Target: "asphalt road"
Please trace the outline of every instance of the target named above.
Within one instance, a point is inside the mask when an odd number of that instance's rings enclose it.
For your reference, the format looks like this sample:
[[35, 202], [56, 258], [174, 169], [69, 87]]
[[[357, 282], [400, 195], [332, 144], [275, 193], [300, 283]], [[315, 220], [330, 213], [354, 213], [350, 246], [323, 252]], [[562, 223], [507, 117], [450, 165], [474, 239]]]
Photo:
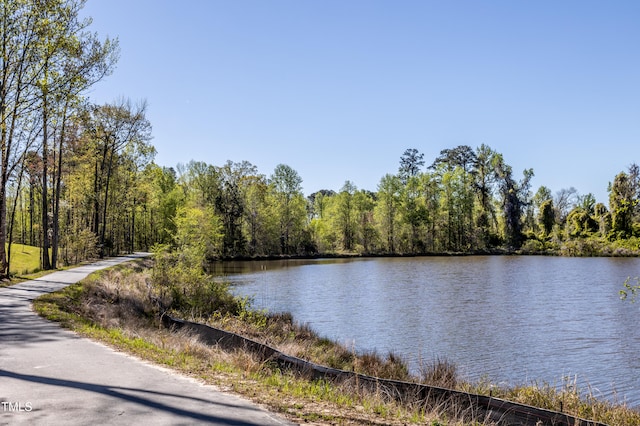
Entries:
[[28, 424], [33, 425], [131, 425], [138, 424], [171, 425], [211, 424], [226, 425], [289, 425], [287, 421], [237, 396], [221, 392], [213, 387], [115, 351], [103, 345], [81, 337], [41, 318], [31, 310], [31, 301], [40, 295], [60, 289], [82, 279], [92, 272], [129, 260], [130, 256], [110, 259], [69, 270], [56, 272], [35, 280], [0, 289], [0, 425]]

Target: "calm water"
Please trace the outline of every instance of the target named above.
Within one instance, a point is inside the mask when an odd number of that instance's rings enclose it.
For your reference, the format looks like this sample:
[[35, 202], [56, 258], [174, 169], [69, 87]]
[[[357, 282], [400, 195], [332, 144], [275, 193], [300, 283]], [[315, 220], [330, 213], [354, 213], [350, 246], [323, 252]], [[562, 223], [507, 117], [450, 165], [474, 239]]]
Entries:
[[382, 354], [393, 351], [404, 356], [414, 371], [418, 371], [420, 364], [440, 357], [455, 362], [465, 377], [472, 380], [486, 376], [496, 383], [520, 384], [534, 381], [559, 385], [565, 376], [587, 385], [598, 395], [640, 407], [640, 302], [634, 304], [620, 300], [618, 293], [627, 277], [640, 275], [640, 259], [481, 256], [467, 257], [382, 258], [352, 260], [280, 261], [229, 263], [218, 265], [234, 285], [235, 293], [253, 297], [255, 306], [274, 312], [289, 311], [299, 323], [308, 323], [319, 333], [360, 350], [375, 350]]

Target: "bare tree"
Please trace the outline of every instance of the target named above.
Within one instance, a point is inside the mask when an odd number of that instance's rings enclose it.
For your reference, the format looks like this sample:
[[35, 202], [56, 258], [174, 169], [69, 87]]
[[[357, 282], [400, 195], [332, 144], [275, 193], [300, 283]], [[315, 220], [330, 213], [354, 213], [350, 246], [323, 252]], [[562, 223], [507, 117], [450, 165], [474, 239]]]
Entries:
[[567, 188], [569, 189], [564, 188], [556, 192], [554, 199], [554, 203], [556, 214], [556, 223], [563, 224], [566, 220], [568, 214], [578, 201], [578, 191], [573, 187]]

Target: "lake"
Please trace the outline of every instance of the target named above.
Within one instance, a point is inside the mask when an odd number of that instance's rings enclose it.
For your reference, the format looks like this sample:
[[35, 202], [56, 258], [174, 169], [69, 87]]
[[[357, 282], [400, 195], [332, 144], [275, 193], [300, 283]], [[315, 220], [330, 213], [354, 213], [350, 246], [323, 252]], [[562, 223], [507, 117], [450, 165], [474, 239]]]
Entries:
[[271, 312], [291, 312], [298, 323], [307, 323], [320, 334], [352, 347], [357, 351], [376, 351], [383, 355], [391, 351], [404, 356], [413, 372], [418, 372], [421, 365], [439, 358], [455, 362], [464, 378], [475, 380], [485, 377], [498, 384], [527, 384], [533, 382], [559, 385], [565, 380], [577, 380], [581, 386], [589, 386], [596, 396], [640, 407], [640, 304], [620, 300], [618, 293], [627, 277], [640, 276], [640, 258], [574, 258], [531, 256], [469, 256], [465, 257], [433, 257], [227, 262], [216, 263], [216, 270], [232, 283], [234, 294], [252, 296], [255, 308], [265, 308]]

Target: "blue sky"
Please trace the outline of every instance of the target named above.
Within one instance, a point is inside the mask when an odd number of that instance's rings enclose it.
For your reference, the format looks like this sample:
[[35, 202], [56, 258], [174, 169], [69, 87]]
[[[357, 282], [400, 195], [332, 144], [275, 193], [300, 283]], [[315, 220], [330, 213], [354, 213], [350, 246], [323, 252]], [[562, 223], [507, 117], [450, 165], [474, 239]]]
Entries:
[[227, 160], [252, 162], [267, 177], [280, 162], [291, 166], [302, 176], [305, 195], [321, 189], [339, 190], [347, 179], [359, 188], [375, 190], [382, 175], [397, 172], [400, 157], [406, 148], [418, 148], [429, 165], [442, 149], [466, 144], [474, 148], [483, 143], [502, 153], [519, 177], [525, 168], [534, 168], [533, 190], [545, 184], [553, 191], [574, 186], [580, 194], [593, 193], [599, 201], [607, 203], [607, 183], [633, 162], [640, 162], [638, 147], [640, 135], [640, 1], [397, 1], [171, 0], [88, 0], [83, 13], [93, 18], [92, 30], [120, 40], [121, 57], [114, 73], [96, 85], [88, 96], [96, 103], [110, 102], [120, 97], [147, 101], [159, 166], [172, 166], [194, 160], [222, 166]]

